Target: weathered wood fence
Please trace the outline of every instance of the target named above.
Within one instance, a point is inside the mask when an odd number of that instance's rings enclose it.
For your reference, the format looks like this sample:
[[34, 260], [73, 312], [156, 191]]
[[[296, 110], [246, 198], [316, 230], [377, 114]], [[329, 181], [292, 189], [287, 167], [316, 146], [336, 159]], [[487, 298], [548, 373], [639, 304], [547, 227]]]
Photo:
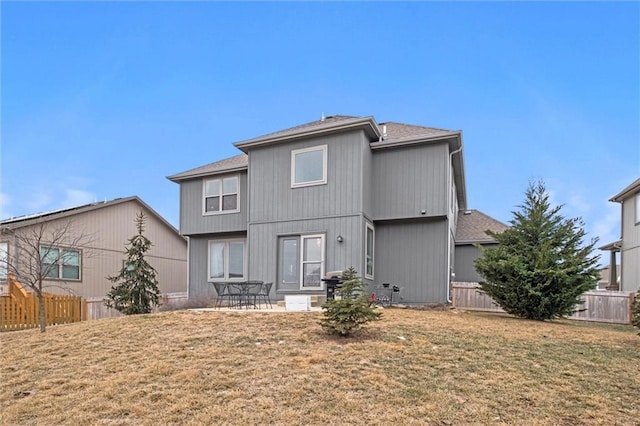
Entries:
[[[124, 316], [125, 315], [116, 310], [105, 306], [104, 298], [100, 297], [86, 298], [86, 319], [91, 320], [95, 320], [103, 318], [108, 318]], [[161, 306], [155, 310], [160, 310], [170, 307], [179, 308], [186, 304], [188, 301], [186, 292], [180, 292], [178, 293], [165, 293], [161, 295]]]
[[[27, 292], [21, 284], [10, 274], [8, 278], [8, 295], [0, 297], [0, 331], [5, 331], [35, 328], [39, 326], [39, 305], [37, 296], [31, 292]], [[73, 296], [48, 294], [44, 294], [45, 315], [47, 326], [75, 322], [83, 320], [85, 311], [83, 298]]]
[[[585, 303], [578, 306], [581, 311], [568, 318], [576, 320], [622, 324], [632, 324], [633, 307], [636, 293], [628, 291], [588, 291], [581, 296]], [[488, 295], [479, 290], [479, 283], [461, 282], [453, 282], [452, 287], [452, 302], [454, 307], [462, 309], [495, 312], [504, 312]]]

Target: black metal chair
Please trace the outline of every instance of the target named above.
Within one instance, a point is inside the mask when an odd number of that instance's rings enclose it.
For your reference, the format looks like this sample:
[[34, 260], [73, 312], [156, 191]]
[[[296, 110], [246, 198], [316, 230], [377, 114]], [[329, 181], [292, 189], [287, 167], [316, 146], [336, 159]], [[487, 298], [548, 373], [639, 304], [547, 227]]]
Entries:
[[216, 290], [217, 295], [214, 307], [219, 309], [222, 305], [224, 298], [229, 298], [230, 300], [230, 296], [228, 292], [228, 283], [222, 282], [213, 282], [212, 285], [213, 285], [215, 290]]
[[262, 288], [264, 284], [262, 281], [248, 281], [245, 285], [246, 292], [245, 293], [245, 305], [247, 309], [252, 305], [254, 309], [258, 309], [259, 307], [257, 303], [257, 300], [260, 295]]
[[230, 302], [229, 303], [229, 307], [241, 308], [245, 303], [245, 287], [240, 283], [231, 283], [231, 282], [227, 284], [227, 294], [229, 298]]
[[273, 283], [271, 282], [267, 282], [269, 283], [263, 283], [258, 294], [257, 295], [258, 302], [264, 302], [264, 304], [269, 306], [269, 308], [273, 308], [270, 299], [270, 293]]

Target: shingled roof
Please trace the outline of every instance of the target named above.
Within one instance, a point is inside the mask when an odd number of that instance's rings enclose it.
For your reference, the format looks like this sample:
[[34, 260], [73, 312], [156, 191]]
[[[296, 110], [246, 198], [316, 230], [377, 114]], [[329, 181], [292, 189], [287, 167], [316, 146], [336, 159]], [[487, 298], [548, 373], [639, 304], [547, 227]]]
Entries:
[[609, 201], [614, 202], [620, 202], [632, 195], [633, 195], [637, 192], [640, 192], [640, 178], [638, 178], [628, 186], [609, 200]]
[[467, 210], [459, 212], [456, 233], [456, 244], [490, 243], [496, 241], [484, 232], [488, 230], [498, 233], [500, 233], [508, 229], [508, 226], [501, 222], [477, 210]]
[[20, 228], [44, 221], [54, 220], [85, 213], [95, 210], [117, 205], [130, 202], [136, 202], [168, 227], [172, 231], [179, 235], [179, 231], [146, 203], [136, 196], [129, 196], [131, 197], [118, 198], [108, 201], [104, 201], [44, 212], [8, 218], [1, 220], [0, 225], [3, 228], [16, 229]]
[[[344, 115], [333, 115], [310, 122], [250, 139], [234, 143], [237, 148], [247, 154], [251, 148], [278, 143], [288, 142], [305, 138], [347, 131], [362, 130], [367, 135], [372, 150], [393, 148], [413, 144], [448, 142], [451, 151], [460, 153], [452, 159], [456, 163], [455, 172], [456, 186], [461, 200], [460, 204], [461, 208], [466, 208], [466, 192], [464, 182], [464, 168], [462, 155], [459, 151], [462, 147], [462, 135], [460, 131], [453, 131], [437, 128], [420, 126], [394, 122], [384, 122], [378, 124], [372, 116], [360, 117]], [[170, 180], [178, 183], [185, 180], [220, 173], [231, 172], [248, 169], [248, 158], [246, 154], [239, 155], [166, 177]]]
[[223, 172], [229, 172], [247, 169], [248, 165], [248, 155], [243, 153], [235, 156], [202, 166], [183, 172], [166, 177], [173, 182], [180, 182], [185, 180]]

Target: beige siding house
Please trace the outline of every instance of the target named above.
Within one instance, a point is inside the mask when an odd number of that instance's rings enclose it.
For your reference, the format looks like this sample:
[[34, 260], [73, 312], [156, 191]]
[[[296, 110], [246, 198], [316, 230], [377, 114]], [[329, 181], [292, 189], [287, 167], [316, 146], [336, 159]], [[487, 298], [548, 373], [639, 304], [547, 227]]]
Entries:
[[160, 290], [163, 294], [176, 293], [187, 293], [187, 242], [176, 229], [139, 198], [134, 196], [102, 202], [51, 212], [13, 218], [0, 221], [0, 288], [6, 284], [7, 268], [6, 260], [15, 265], [22, 264], [15, 258], [20, 252], [16, 249], [14, 233], [23, 233], [44, 228], [45, 239], [55, 230], [68, 225], [71, 238], [81, 235], [87, 236], [75, 247], [69, 247], [62, 241], [59, 247], [50, 247], [64, 259], [50, 274], [51, 278], [45, 282], [45, 292], [69, 294], [100, 301], [114, 284], [105, 277], [116, 275], [123, 265], [125, 246], [129, 238], [137, 233], [135, 220], [137, 212], [144, 211], [146, 218], [145, 235], [154, 243], [147, 256], [148, 262], [156, 269]]

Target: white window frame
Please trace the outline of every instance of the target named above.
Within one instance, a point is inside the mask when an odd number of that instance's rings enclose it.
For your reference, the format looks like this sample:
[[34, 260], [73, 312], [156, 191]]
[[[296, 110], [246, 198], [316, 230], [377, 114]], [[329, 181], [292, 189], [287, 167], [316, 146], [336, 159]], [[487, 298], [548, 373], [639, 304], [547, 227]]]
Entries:
[[[309, 234], [305, 235], [300, 235], [300, 272], [299, 270], [300, 278], [300, 290], [311, 291], [324, 290], [324, 284], [323, 280], [325, 272], [325, 255], [326, 249], [325, 240], [325, 234]], [[306, 239], [314, 239], [319, 237], [321, 240], [321, 249], [320, 272], [320, 285], [317, 287], [304, 287], [304, 268], [305, 264], [309, 264], [318, 263], [317, 259], [312, 261], [304, 259], [304, 247]]]
[[[312, 147], [294, 150], [291, 151], [291, 188], [295, 188], [327, 184], [327, 145], [321, 145]], [[322, 179], [313, 181], [296, 182], [296, 155], [309, 152], [313, 152], [315, 151], [322, 151], [323, 170], [323, 174]]]
[[[207, 282], [222, 281], [241, 281], [246, 280], [247, 274], [247, 240], [244, 238], [238, 238], [234, 239], [212, 239], [207, 241]], [[229, 245], [233, 242], [243, 242], [243, 277], [237, 277], [229, 278]], [[211, 243], [221, 244], [220, 243], [224, 244], [223, 253], [223, 268], [224, 272], [222, 278], [216, 278], [211, 276]]]
[[9, 250], [9, 246], [8, 242], [0, 242], [0, 281], [6, 281], [8, 278], [8, 272]]
[[[240, 175], [229, 175], [227, 176], [221, 176], [208, 178], [204, 178], [202, 182], [202, 207], [203, 215], [215, 215], [233, 213], [238, 213], [240, 210]], [[206, 199], [208, 198], [206, 193], [207, 183], [214, 181], [219, 181], [219, 204], [220, 210], [216, 211], [207, 211]], [[235, 194], [237, 198], [236, 209], [232, 210], [223, 210], [223, 197], [226, 195], [233, 195]], [[236, 179], [236, 192], [223, 193], [223, 180], [234, 178]]]
[[640, 192], [635, 195], [635, 224], [638, 225], [640, 224]]
[[[82, 274], [83, 256], [82, 249], [61, 247], [57, 246], [53, 246], [41, 245], [39, 249], [40, 259], [41, 265], [43, 260], [42, 253], [42, 249], [49, 250], [57, 250], [60, 252], [53, 261], [58, 264], [58, 277], [53, 277], [45, 276], [44, 279], [46, 280], [65, 281], [82, 282]], [[78, 252], [78, 278], [64, 278], [63, 273], [65, 264], [64, 263], [64, 251], [69, 252]]]
[[[365, 257], [364, 255], [365, 263], [364, 267], [365, 271], [365, 278], [370, 279], [374, 279], [375, 267], [375, 229], [373, 225], [368, 222], [367, 221], [365, 231]], [[371, 230], [372, 234], [371, 260], [371, 274], [368, 273], [367, 260], [369, 248], [368, 245], [368, 231]]]

